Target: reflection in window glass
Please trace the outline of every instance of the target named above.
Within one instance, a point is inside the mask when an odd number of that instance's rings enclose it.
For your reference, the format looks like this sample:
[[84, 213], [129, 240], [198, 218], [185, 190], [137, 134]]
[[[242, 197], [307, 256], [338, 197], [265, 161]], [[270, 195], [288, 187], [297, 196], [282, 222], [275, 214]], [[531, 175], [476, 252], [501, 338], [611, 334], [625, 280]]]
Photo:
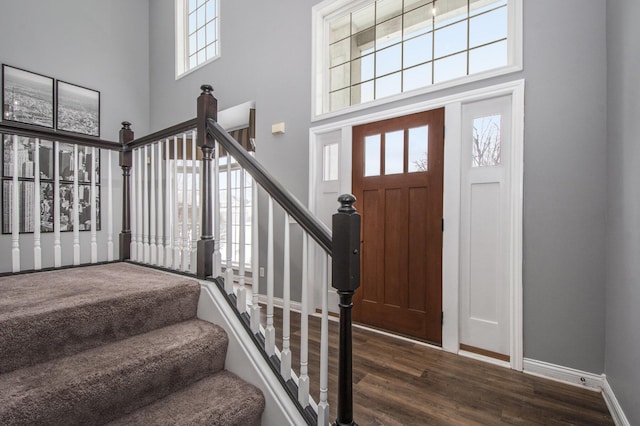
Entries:
[[469, 47], [471, 48], [502, 39], [506, 39], [507, 35], [507, 8], [501, 8], [496, 10], [486, 13], [470, 19], [469, 24]]
[[408, 129], [408, 172], [421, 172], [428, 171], [428, 125], [415, 128]]
[[476, 73], [502, 66], [507, 65], [507, 43], [505, 39], [504, 41], [498, 42], [474, 49], [469, 52], [469, 73]]
[[472, 149], [472, 167], [495, 166], [501, 164], [501, 115], [495, 115], [477, 118], [473, 120]]
[[467, 23], [465, 21], [457, 24], [446, 27], [435, 32], [435, 39], [434, 43], [435, 47], [434, 57], [438, 58], [465, 50], [467, 46]]
[[365, 137], [365, 144], [364, 142], [365, 153], [364, 176], [380, 176], [380, 134]]
[[403, 173], [404, 169], [404, 133], [403, 129], [398, 131], [390, 132], [385, 133], [385, 175]]
[[333, 144], [329, 144], [324, 146], [323, 155], [323, 181], [333, 181], [338, 180], [338, 142]]
[[376, 77], [382, 76], [400, 70], [402, 66], [402, 50], [400, 44], [380, 51], [376, 53]]

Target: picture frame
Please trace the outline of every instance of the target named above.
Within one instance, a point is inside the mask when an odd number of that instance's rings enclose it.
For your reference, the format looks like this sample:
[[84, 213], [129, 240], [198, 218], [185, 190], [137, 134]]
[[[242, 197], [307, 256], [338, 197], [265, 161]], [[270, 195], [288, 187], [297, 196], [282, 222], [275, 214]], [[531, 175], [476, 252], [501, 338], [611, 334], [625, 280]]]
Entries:
[[54, 109], [54, 79], [40, 74], [3, 64], [2, 69], [2, 119], [6, 121], [13, 121], [50, 128], [55, 128]]
[[57, 98], [56, 107], [57, 129], [74, 133], [98, 137], [100, 136], [100, 92], [95, 90], [56, 79], [56, 90]]

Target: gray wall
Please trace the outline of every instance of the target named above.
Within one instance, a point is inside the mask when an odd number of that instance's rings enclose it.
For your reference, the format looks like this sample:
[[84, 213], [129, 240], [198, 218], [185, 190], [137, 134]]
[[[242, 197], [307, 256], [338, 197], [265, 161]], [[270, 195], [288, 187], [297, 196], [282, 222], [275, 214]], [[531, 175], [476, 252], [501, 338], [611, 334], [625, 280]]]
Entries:
[[630, 423], [640, 425], [640, 409], [637, 390], [640, 386], [640, 371], [637, 365], [640, 352], [640, 262], [640, 189], [640, 145], [638, 137], [640, 133], [640, 109], [638, 76], [640, 76], [640, 53], [637, 42], [640, 38], [640, 29], [637, 24], [637, 18], [640, 14], [640, 3], [634, 0], [607, 1], [608, 85], [608, 205], [607, 228], [608, 232], [607, 251], [606, 332], [605, 371], [608, 380]]
[[[598, 373], [604, 370], [604, 284], [606, 180], [606, 89], [605, 0], [559, 2], [546, 0], [524, 3], [524, 72], [412, 99], [407, 103], [518, 78], [526, 78], [524, 252], [524, 337], [526, 357]], [[150, 8], [151, 128], [155, 130], [194, 116], [199, 84], [211, 82], [222, 109], [249, 100], [256, 100], [258, 158], [304, 202], [308, 200], [308, 130], [310, 126], [311, 10], [315, 0], [259, 2], [244, 0], [222, 3], [222, 58], [177, 81], [174, 77], [173, 0], [152, 1]], [[287, 133], [281, 136], [271, 136], [270, 124], [286, 121]], [[376, 109], [394, 107], [397, 103]]]
[[[149, 82], [148, 51], [148, 0], [112, 0], [108, 1], [94, 0], [79, 1], [69, 0], [48, 1], [44, 0], [28, 0], [14, 1], [2, 0], [0, 4], [0, 62], [101, 91], [101, 136], [105, 139], [117, 141], [121, 120], [132, 121], [141, 135], [148, 131]], [[117, 257], [117, 239], [121, 224], [121, 174], [115, 155], [113, 159], [114, 190], [114, 245]], [[0, 271], [11, 271], [11, 236], [1, 235], [0, 240]], [[30, 269], [33, 265], [32, 234], [20, 237], [23, 253], [22, 269]], [[43, 266], [52, 266], [53, 234], [43, 234]], [[72, 233], [62, 233], [63, 263], [72, 263]], [[103, 226], [98, 238], [100, 258], [106, 248], [106, 216], [103, 212]], [[88, 248], [90, 240], [89, 232], [81, 232], [81, 247]], [[84, 263], [89, 261], [89, 249], [83, 249], [81, 259]], [[103, 155], [102, 182], [106, 183], [106, 163]]]

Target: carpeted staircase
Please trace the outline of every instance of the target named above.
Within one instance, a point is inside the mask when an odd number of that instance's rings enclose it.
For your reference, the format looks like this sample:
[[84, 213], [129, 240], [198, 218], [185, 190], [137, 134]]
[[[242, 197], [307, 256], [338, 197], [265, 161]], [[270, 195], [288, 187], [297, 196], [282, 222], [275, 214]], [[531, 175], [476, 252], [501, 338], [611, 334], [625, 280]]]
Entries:
[[195, 318], [201, 286], [195, 281], [125, 263], [109, 264], [46, 272], [0, 277], [0, 425], [224, 425], [259, 425], [264, 406], [264, 398], [260, 390], [224, 369], [228, 339], [224, 330], [218, 326]]

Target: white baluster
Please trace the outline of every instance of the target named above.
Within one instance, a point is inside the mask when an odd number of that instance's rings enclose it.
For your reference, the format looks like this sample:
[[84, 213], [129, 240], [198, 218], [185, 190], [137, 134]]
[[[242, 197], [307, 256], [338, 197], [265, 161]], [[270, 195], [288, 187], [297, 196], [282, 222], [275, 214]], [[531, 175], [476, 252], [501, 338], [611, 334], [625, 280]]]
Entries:
[[19, 203], [19, 192], [18, 169], [18, 135], [13, 135], [13, 157], [12, 206], [12, 221], [11, 225], [12, 231], [12, 272], [20, 272], [20, 258], [19, 235], [20, 220]]
[[173, 186], [173, 222], [174, 230], [173, 228], [174, 244], [174, 256], [173, 269], [179, 270], [181, 266], [182, 242], [182, 236], [179, 227], [179, 209], [178, 184], [177, 180], [178, 172], [178, 140], [177, 136], [174, 136], [174, 160], [173, 175], [172, 179], [175, 183]]
[[226, 214], [226, 253], [227, 257], [226, 261], [225, 280], [225, 290], [227, 294], [233, 294], [233, 269], [232, 264], [233, 242], [232, 234], [233, 230], [232, 226], [233, 224], [232, 188], [231, 182], [232, 178], [231, 173], [231, 163], [232, 159], [231, 155], [227, 151], [227, 166], [226, 193], [227, 197]]
[[273, 216], [273, 200], [269, 195], [268, 208], [268, 231], [267, 254], [267, 309], [265, 335], [265, 348], [267, 355], [272, 356], [275, 352], [275, 329], [273, 325], [273, 317], [274, 277], [274, 255]]
[[[107, 210], [107, 261], [113, 261], [114, 257], [113, 232], [113, 198], [112, 167], [112, 158], [113, 154], [111, 150], [103, 150], [107, 155], [107, 199], [108, 197]], [[104, 206], [104, 202], [102, 202], [102, 206]], [[130, 227], [132, 221], [130, 219]], [[130, 210], [131, 208], [131, 202], [130, 204]]]
[[54, 223], [54, 267], [58, 268], [62, 264], [60, 228], [60, 197], [59, 170], [59, 143], [54, 141], [54, 201], [53, 205], [54, 213], [53, 217]]
[[301, 327], [300, 350], [300, 375], [298, 381], [298, 402], [305, 408], [309, 403], [309, 387], [308, 364], [308, 276], [307, 274], [308, 268], [307, 254], [308, 250], [308, 237], [305, 231], [303, 237], [302, 266], [301, 307]]
[[259, 286], [259, 244], [258, 209], [258, 190], [256, 182], [252, 178], [252, 199], [251, 230], [252, 234], [251, 241], [251, 246], [252, 254], [251, 258], [252, 264], [251, 268], [252, 272], [252, 300], [250, 318], [250, 325], [252, 333], [255, 334], [259, 332], [260, 326]]
[[183, 132], [183, 146], [182, 175], [183, 179], [182, 206], [182, 239], [183, 243], [182, 258], [182, 270], [189, 273], [190, 249], [190, 244], [188, 232], [188, 212], [187, 181], [187, 134]]
[[221, 265], [222, 261], [222, 257], [220, 249], [221, 227], [220, 216], [221, 205], [220, 202], [220, 173], [219, 160], [220, 144], [216, 142], [216, 146], [214, 156], [214, 256], [214, 277], [218, 277], [222, 275]]
[[328, 255], [323, 253], [322, 272], [322, 310], [321, 331], [320, 384], [320, 400], [318, 404], [318, 425], [328, 425], [330, 421], [329, 417], [330, 413], [330, 409], [328, 401], [328, 276], [327, 272], [328, 264]]
[[197, 171], [196, 150], [196, 133], [195, 129], [192, 133], [191, 143], [192, 153], [191, 159], [192, 177], [191, 175], [192, 180], [191, 203], [192, 207], [191, 212], [191, 242], [190, 271], [194, 274], [196, 274], [197, 260], [197, 242], [199, 234], [198, 217], [199, 217], [198, 212], [197, 181], [198, 177]]
[[138, 238], [137, 211], [138, 213], [137, 204], [138, 195], [137, 190], [137, 182], [138, 166], [137, 162], [138, 150], [133, 148], [132, 153], [132, 165], [130, 173], [130, 209], [131, 235], [132, 235], [130, 248], [131, 260], [134, 261], [138, 261], [137, 244]]
[[165, 265], [164, 254], [165, 250], [164, 245], [164, 214], [163, 195], [165, 186], [163, 180], [163, 158], [162, 141], [158, 141], [156, 144], [157, 154], [157, 231], [157, 265], [164, 267]]
[[149, 237], [150, 245], [149, 243], [150, 256], [149, 260], [152, 265], [156, 265], [157, 263], [156, 227], [156, 219], [157, 215], [156, 208], [156, 155], [155, 144], [149, 145], [150, 157], [150, 177], [149, 181], [150, 191], [150, 200], [149, 198], [150, 212], [149, 218], [150, 226]]
[[166, 138], [165, 143], [165, 210], [165, 268], [171, 268], [173, 264], [173, 245], [172, 224], [174, 219], [173, 212], [172, 203], [174, 203], [172, 196], [172, 190], [174, 183], [174, 179], [171, 178], [170, 155], [170, 140]]
[[34, 202], [33, 206], [34, 228], [34, 270], [40, 270], [42, 267], [41, 244], [41, 214], [40, 185], [40, 175], [39, 152], [40, 141], [36, 137], [35, 141], [34, 152]]
[[290, 229], [289, 216], [285, 212], [284, 235], [284, 250], [283, 255], [284, 259], [283, 276], [283, 297], [284, 301], [283, 312], [283, 338], [281, 356], [281, 374], [285, 381], [291, 379], [291, 370], [290, 333]]
[[138, 237], [137, 242], [137, 256], [138, 262], [143, 263], [144, 261], [144, 243], [143, 239], [144, 233], [144, 207], [143, 199], [144, 195], [143, 190], [143, 180], [145, 163], [146, 161], [144, 157], [144, 148], [138, 148], [138, 163], [134, 166], [136, 167], [137, 185], [137, 201], [138, 205], [137, 212], [138, 217], [137, 220]]
[[246, 194], [245, 189], [245, 170], [241, 168], [239, 172], [240, 174], [240, 190], [239, 223], [239, 285], [237, 293], [237, 307], [240, 313], [244, 313], [247, 308], [245, 280], [245, 220], [245, 198]]
[[96, 155], [96, 151], [95, 147], [91, 147], [90, 177], [91, 181], [90, 190], [90, 200], [91, 242], [90, 248], [91, 258], [91, 263], [96, 263], [98, 258], [97, 245], [97, 229], [96, 188], [96, 181], [95, 170], [96, 164], [95, 159]]
[[73, 265], [80, 265], [80, 251], [79, 228], [79, 185], [78, 178], [79, 180], [78, 171], [79, 166], [78, 159], [78, 145], [74, 145], [73, 152], [73, 161], [74, 167], [73, 176], [74, 180], [73, 187]]

